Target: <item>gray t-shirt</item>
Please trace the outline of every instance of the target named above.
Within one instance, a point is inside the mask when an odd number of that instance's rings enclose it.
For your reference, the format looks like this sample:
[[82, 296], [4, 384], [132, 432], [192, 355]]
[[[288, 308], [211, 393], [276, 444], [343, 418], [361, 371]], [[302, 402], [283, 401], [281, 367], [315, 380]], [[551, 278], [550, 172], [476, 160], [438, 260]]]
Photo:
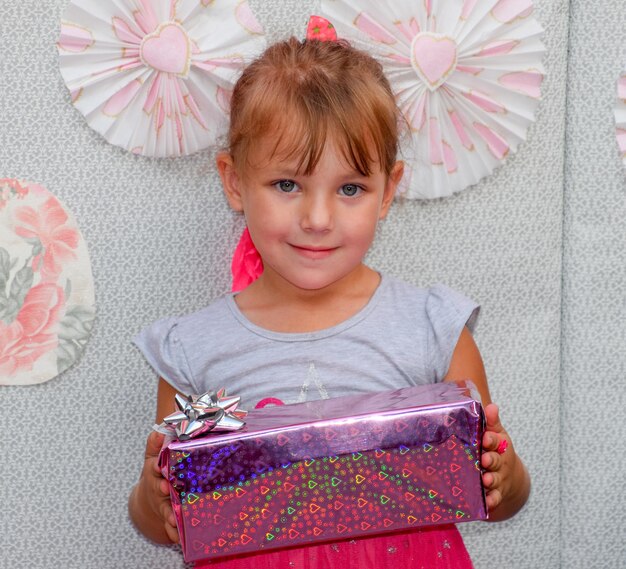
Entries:
[[223, 295], [206, 308], [189, 315], [160, 320], [143, 330], [134, 341], [156, 372], [182, 394], [197, 394], [225, 387], [230, 395], [242, 395], [242, 407], [250, 409], [271, 404], [283, 404], [398, 388], [441, 381], [446, 376], [452, 354], [464, 325], [472, 330], [479, 310], [475, 303], [443, 285], [436, 285], [426, 289], [413, 286], [388, 276], [382, 276], [379, 286], [366, 306], [348, 320], [330, 328], [309, 333], [283, 333], [266, 330], [250, 322], [239, 310], [232, 294]]

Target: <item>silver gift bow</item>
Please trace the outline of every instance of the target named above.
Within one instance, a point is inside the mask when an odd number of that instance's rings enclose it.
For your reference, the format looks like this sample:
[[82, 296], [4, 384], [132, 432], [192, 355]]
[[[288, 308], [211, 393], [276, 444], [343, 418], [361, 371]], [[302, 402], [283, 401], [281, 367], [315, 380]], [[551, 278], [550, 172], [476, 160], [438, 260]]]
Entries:
[[178, 439], [184, 441], [197, 437], [210, 431], [234, 431], [242, 428], [246, 424], [242, 419], [247, 415], [247, 411], [237, 410], [241, 397], [239, 396], [228, 397], [224, 388], [216, 392], [208, 392], [198, 396], [184, 396], [176, 394], [175, 401], [178, 411], [165, 417], [161, 427], [175, 432]]

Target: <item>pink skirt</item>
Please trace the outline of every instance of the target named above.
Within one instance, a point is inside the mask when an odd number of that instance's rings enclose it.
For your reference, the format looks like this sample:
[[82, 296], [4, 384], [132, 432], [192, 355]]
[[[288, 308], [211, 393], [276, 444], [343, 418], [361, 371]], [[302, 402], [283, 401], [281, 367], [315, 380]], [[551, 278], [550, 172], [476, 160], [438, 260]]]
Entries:
[[214, 561], [198, 562], [196, 568], [219, 569], [326, 569], [332, 568], [343, 569], [398, 569], [402, 568], [427, 569], [473, 569], [473, 565], [456, 526], [437, 526], [432, 527], [365, 538], [293, 548], [226, 558]]

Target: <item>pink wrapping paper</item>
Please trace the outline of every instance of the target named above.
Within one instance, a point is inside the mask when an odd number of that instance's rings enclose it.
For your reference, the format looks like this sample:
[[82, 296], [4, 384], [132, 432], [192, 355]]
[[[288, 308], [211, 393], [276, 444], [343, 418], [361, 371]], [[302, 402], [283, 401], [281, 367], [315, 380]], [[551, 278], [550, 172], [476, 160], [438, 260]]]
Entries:
[[435, 384], [379, 393], [314, 401], [301, 404], [255, 409], [249, 413], [244, 429], [235, 433], [215, 434], [185, 442], [170, 441], [161, 454], [162, 471], [168, 481], [186, 562], [320, 541], [340, 539], [422, 526], [487, 519], [479, 462], [484, 421], [481, 404], [468, 391], [453, 384]]

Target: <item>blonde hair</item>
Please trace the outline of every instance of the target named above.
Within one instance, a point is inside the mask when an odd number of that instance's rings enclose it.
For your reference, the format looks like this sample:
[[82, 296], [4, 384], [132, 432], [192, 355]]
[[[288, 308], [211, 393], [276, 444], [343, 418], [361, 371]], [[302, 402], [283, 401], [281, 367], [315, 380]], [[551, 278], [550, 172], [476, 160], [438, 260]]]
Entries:
[[244, 170], [252, 144], [270, 133], [276, 137], [275, 154], [279, 152], [285, 157], [299, 157], [298, 170], [309, 175], [316, 167], [329, 136], [337, 144], [348, 164], [363, 175], [370, 175], [372, 163], [378, 162], [382, 171], [389, 175], [395, 162], [398, 149], [398, 130], [399, 114], [391, 88], [380, 64], [370, 56], [342, 41], [299, 40], [293, 38], [273, 45], [245, 69], [235, 86], [231, 102], [231, 117], [228, 144], [236, 168]]

